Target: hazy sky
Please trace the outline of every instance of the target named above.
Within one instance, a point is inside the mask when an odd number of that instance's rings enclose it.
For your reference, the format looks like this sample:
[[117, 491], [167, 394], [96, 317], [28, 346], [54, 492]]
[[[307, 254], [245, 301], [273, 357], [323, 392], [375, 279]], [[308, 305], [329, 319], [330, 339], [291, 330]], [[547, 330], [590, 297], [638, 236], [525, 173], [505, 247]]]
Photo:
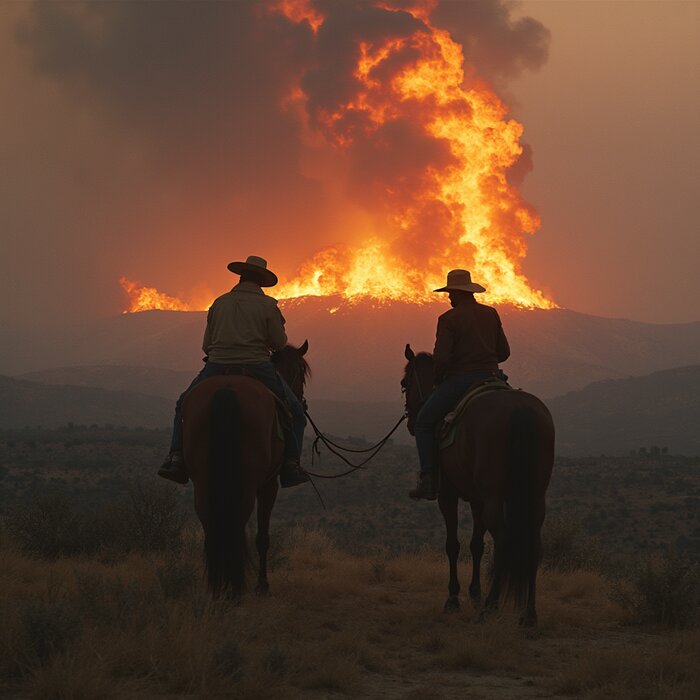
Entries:
[[[2, 237], [0, 318], [27, 322], [118, 314], [124, 302], [117, 278], [123, 274], [177, 295], [205, 285], [217, 294], [233, 282], [224, 265], [249, 251], [266, 254], [279, 271], [288, 273], [320, 248], [346, 234], [334, 219], [335, 194], [304, 147], [301, 126], [280, 107], [295, 68], [310, 60], [310, 32], [277, 18], [259, 19], [255, 3], [120, 2], [79, 4], [52, 1], [40, 3], [0, 2], [0, 233]], [[698, 185], [700, 102], [700, 2], [535, 1], [518, 5], [486, 1], [445, 3], [435, 18], [463, 43], [478, 71], [495, 84], [525, 128], [524, 141], [532, 147], [534, 170], [526, 177], [522, 192], [542, 216], [542, 229], [532, 238], [524, 269], [531, 280], [567, 308], [599, 315], [668, 322], [700, 320]], [[320, 102], [342, 89], [342, 49], [345, 36], [384, 31], [364, 2], [319, 2], [334, 13], [339, 29], [334, 42], [315, 50], [338, 74], [315, 72], [306, 85]]]
[[524, 193], [542, 214], [543, 227], [531, 241], [529, 254], [524, 266], [531, 278], [551, 290], [558, 302], [570, 308], [599, 315], [654, 321], [700, 321], [700, 2], [595, 1], [539, 0], [522, 3], [521, 10], [541, 20], [551, 31], [549, 59], [539, 71], [522, 77], [510, 87], [518, 102], [513, 111], [525, 125], [525, 138], [533, 146], [534, 168], [524, 183]]

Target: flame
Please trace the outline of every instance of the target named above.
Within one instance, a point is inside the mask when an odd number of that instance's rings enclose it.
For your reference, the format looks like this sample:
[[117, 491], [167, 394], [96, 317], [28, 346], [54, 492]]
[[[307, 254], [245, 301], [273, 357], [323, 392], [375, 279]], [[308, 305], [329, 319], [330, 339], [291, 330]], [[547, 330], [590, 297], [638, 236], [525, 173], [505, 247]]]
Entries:
[[[357, 89], [345, 102], [333, 105], [308, 99], [301, 75], [284, 102], [303, 116], [308, 132], [320, 134], [331, 147], [351, 157], [359, 146], [390, 160], [414, 138], [437, 153], [421, 166], [405, 172], [400, 166], [368, 177], [376, 222], [352, 245], [330, 247], [318, 252], [291, 278], [275, 289], [275, 296], [283, 300], [306, 296], [338, 296], [350, 302], [368, 298], [379, 303], [400, 300], [419, 304], [437, 300], [432, 290], [445, 284], [446, 271], [455, 268], [470, 269], [473, 279], [487, 287], [486, 302], [507, 303], [526, 308], [556, 308], [556, 304], [541, 291], [532, 288], [520, 268], [527, 251], [527, 238], [541, 226], [539, 216], [506, 177], [522, 155], [522, 124], [507, 118], [508, 108], [468, 65], [470, 80], [465, 87], [465, 62], [462, 48], [447, 32], [431, 25], [430, 14], [438, 0], [402, 0], [399, 10], [388, 0], [369, 1], [364, 7], [387, 13], [407, 13], [413, 17], [415, 30], [357, 42], [353, 75]], [[273, 0], [267, 8], [295, 23], [308, 22], [317, 40], [327, 20], [312, 0]], [[122, 279], [131, 301], [130, 311], [158, 308], [191, 310], [193, 305]], [[411, 137], [406, 141], [401, 140], [402, 128]]]
[[[388, 12], [409, 12], [421, 25], [406, 36], [359, 42], [354, 75], [360, 87], [351, 99], [333, 109], [321, 108], [309, 117], [334, 147], [349, 150], [360, 138], [382, 148], [382, 129], [390, 123], [408, 122], [449, 149], [450, 164], [439, 168], [427, 166], [416, 182], [397, 180], [383, 183], [384, 222], [381, 230], [369, 232], [364, 242], [350, 249], [334, 247], [321, 251], [301, 267], [296, 278], [282, 285], [277, 294], [280, 298], [308, 295], [370, 296], [380, 300], [402, 300], [420, 303], [433, 299], [432, 290], [444, 284], [446, 270], [459, 267], [470, 269], [474, 278], [487, 287], [486, 301], [552, 309], [556, 304], [530, 285], [519, 266], [527, 251], [525, 237], [539, 229], [540, 217], [507, 180], [507, 173], [524, 152], [520, 140], [524, 129], [516, 120], [506, 118], [508, 109], [483, 81], [473, 80], [470, 89], [464, 89], [464, 58], [462, 49], [447, 32], [431, 26], [429, 17], [435, 0], [417, 0], [406, 9], [394, 9], [388, 1], [374, 6]], [[293, 22], [312, 21], [307, 2], [286, 1], [275, 8]], [[316, 32], [322, 31], [323, 23], [314, 10]], [[430, 226], [438, 217], [443, 226]]]
[[195, 310], [190, 306], [179, 299], [160, 292], [156, 288], [139, 286], [139, 283], [128, 279], [122, 276], [119, 281], [129, 298], [129, 308], [122, 313], [138, 312], [149, 310], [163, 310], [186, 311]]

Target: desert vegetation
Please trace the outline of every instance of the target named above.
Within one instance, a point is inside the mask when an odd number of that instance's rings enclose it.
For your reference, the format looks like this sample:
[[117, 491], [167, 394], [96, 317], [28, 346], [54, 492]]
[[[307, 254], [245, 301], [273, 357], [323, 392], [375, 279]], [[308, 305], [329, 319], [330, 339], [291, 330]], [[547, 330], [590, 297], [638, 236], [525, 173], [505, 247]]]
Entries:
[[[535, 634], [519, 629], [515, 612], [506, 609], [482, 622], [466, 600], [457, 614], [443, 614], [447, 575], [441, 519], [434, 504], [410, 504], [395, 484], [412, 481], [412, 450], [392, 445], [368, 471], [320, 485], [329, 510], [323, 511], [309, 488], [282, 492], [273, 519], [269, 599], [246, 593], [241, 601], [211, 600], [204, 587], [201, 534], [191, 515], [190, 492], [151, 477], [168, 435], [162, 432], [73, 427], [59, 431], [17, 432], [0, 436], [3, 494], [0, 539], [0, 695], [19, 698], [316, 698], [339, 697], [398, 698], [696, 698], [700, 680], [700, 569], [691, 550], [677, 546], [679, 533], [691, 542], [696, 521], [685, 514], [686, 499], [697, 497], [697, 464], [667, 456], [559, 461], [551, 489], [538, 596], [539, 626]], [[609, 514], [608, 523], [623, 540], [618, 548], [585, 518], [600, 502]], [[657, 544], [648, 537], [649, 513], [661, 514]], [[459, 567], [465, 596], [470, 564], [466, 545]], [[325, 456], [317, 469], [331, 471], [337, 466]], [[470, 535], [466, 514], [460, 534], [464, 545]], [[677, 523], [672, 535], [662, 531], [668, 521]]]
[[[540, 625], [536, 634], [524, 633], [509, 610], [480, 623], [470, 606], [451, 616], [442, 613], [446, 573], [441, 552], [427, 549], [401, 555], [374, 549], [363, 555], [347, 553], [324, 533], [296, 527], [276, 540], [271, 578], [272, 596], [260, 599], [249, 593], [240, 601], [212, 601], [203, 587], [199, 532], [182, 526], [174, 546], [164, 548], [107, 544], [89, 554], [49, 556], [22, 550], [27, 541], [11, 539], [5, 529], [2, 541], [0, 660], [3, 693], [16, 697], [53, 698], [193, 697], [278, 698], [349, 697], [406, 698], [584, 697], [695, 698], [700, 677], [695, 661], [700, 648], [697, 620], [699, 583], [698, 570], [687, 570], [682, 590], [671, 591], [678, 571], [675, 564], [646, 569], [643, 577], [613, 581], [584, 560], [572, 563], [557, 533], [544, 561], [540, 590]], [[165, 527], [169, 539], [179, 521], [174, 517]]]

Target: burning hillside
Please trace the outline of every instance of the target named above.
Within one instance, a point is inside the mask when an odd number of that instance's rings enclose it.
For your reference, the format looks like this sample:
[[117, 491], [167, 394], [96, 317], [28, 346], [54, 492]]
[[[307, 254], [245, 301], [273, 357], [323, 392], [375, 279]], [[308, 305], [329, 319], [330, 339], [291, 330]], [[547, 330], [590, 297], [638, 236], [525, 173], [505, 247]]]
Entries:
[[[462, 46], [430, 20], [437, 0], [325, 3], [308, 0], [278, 0], [265, 9], [282, 21], [304, 26], [311, 35], [312, 57], [289, 86], [285, 108], [300, 121], [307, 143], [330, 151], [345, 166], [338, 185], [348, 201], [365, 213], [363, 230], [354, 234], [352, 242], [321, 249], [275, 290], [277, 298], [337, 295], [347, 301], [370, 297], [377, 302], [396, 301], [424, 303], [431, 298], [431, 290], [443, 284], [447, 269], [464, 266], [487, 288], [486, 301], [530, 308], [552, 308], [557, 305], [542, 292], [532, 288], [520, 268], [527, 251], [526, 238], [539, 228], [539, 216], [513, 185], [515, 170], [523, 165], [522, 125], [507, 117], [508, 109], [465, 58]], [[208, 307], [207, 301], [181, 300], [121, 278], [129, 297], [128, 312], [150, 309], [190, 310]], [[331, 43], [335, 48], [334, 61], [323, 60]], [[337, 240], [332, 230], [328, 235], [329, 244]]]

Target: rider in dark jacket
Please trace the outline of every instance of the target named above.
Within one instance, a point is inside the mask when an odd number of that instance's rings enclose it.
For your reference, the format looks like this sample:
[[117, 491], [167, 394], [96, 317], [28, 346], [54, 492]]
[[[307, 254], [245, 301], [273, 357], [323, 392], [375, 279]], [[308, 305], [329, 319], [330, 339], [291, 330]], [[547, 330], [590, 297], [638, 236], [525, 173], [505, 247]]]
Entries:
[[417, 485], [409, 494], [412, 498], [432, 500], [436, 499], [437, 461], [436, 426], [473, 384], [500, 374], [498, 363], [506, 360], [511, 353], [497, 310], [477, 302], [473, 293], [485, 292], [485, 287], [472, 282], [470, 272], [459, 269], [448, 272], [446, 285], [435, 292], [448, 292], [452, 308], [440, 316], [438, 320], [434, 357], [435, 366], [434, 389], [418, 413], [414, 428], [420, 463], [420, 472]]

